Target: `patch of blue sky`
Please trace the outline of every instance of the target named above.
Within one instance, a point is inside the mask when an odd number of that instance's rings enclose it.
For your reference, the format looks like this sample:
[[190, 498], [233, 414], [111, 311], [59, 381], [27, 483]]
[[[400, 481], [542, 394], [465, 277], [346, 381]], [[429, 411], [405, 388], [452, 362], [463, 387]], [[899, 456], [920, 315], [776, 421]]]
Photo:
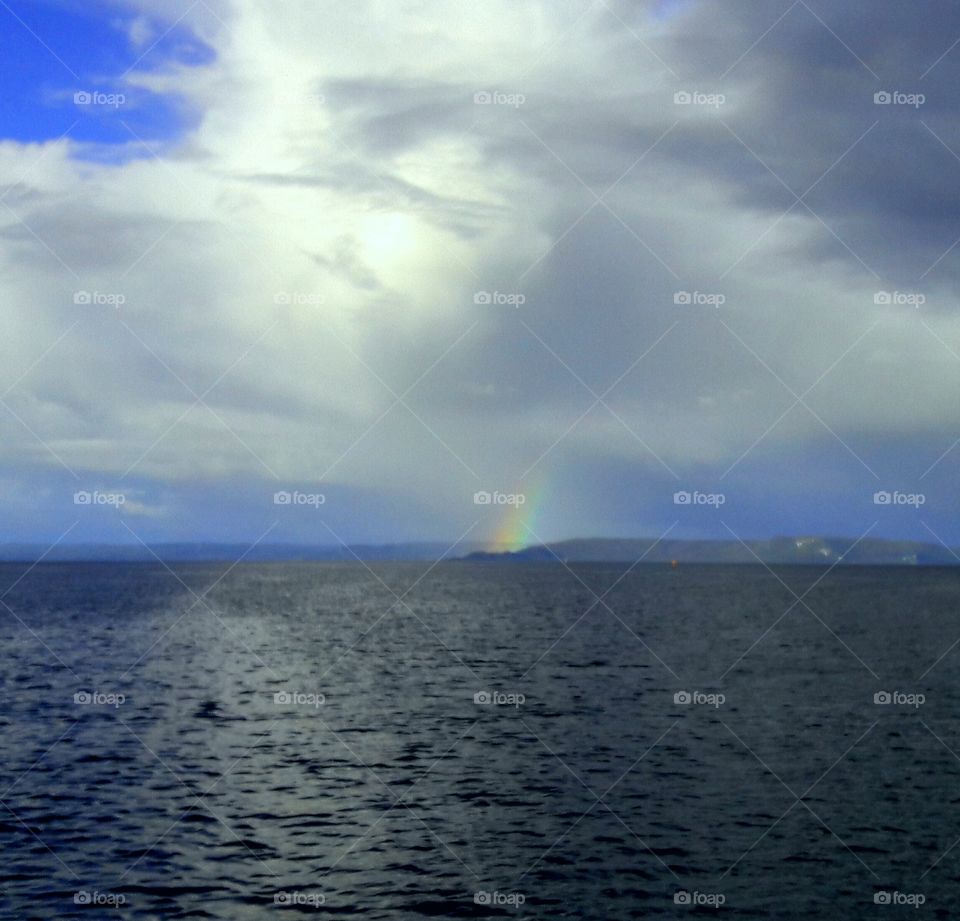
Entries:
[[76, 142], [75, 156], [105, 161], [152, 155], [159, 148], [175, 142], [191, 129], [197, 116], [176, 96], [151, 92], [129, 83], [130, 74], [159, 71], [174, 65], [201, 66], [213, 60], [214, 51], [181, 23], [172, 26], [133, 14], [128, 10], [102, 4], [82, 6], [39, 0], [0, 0], [0, 141], [45, 142], [65, 136]]

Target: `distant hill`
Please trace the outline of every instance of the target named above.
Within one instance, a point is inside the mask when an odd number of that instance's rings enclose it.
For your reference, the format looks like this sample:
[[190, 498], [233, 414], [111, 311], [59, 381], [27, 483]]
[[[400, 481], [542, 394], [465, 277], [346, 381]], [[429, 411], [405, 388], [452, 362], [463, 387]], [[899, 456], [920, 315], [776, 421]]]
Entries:
[[633, 562], [641, 558], [647, 563], [715, 563], [746, 564], [750, 563], [828, 565], [839, 561], [852, 565], [957, 565], [960, 560], [951, 550], [937, 544], [867, 538], [855, 543], [855, 538], [778, 537], [765, 540], [666, 540], [658, 542], [654, 539], [576, 539], [529, 547], [513, 552], [472, 552], [461, 558], [471, 561], [562, 562]]

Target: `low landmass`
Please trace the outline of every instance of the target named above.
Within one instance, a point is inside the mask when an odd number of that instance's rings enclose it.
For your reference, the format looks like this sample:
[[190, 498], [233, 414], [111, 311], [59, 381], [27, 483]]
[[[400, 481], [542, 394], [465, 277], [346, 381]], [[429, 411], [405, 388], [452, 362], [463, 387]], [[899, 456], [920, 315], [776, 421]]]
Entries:
[[53, 547], [34, 544], [0, 544], [0, 562], [153, 562], [176, 563], [199, 562], [286, 562], [309, 561], [350, 562], [438, 560], [459, 557], [481, 549], [484, 545], [476, 543], [451, 546], [447, 541], [413, 543], [337, 545], [314, 545], [279, 543], [265, 543], [256, 545], [227, 543], [156, 543], [148, 547], [141, 544], [59, 544]]
[[475, 551], [462, 557], [469, 561], [507, 562], [553, 562], [578, 563], [591, 562], [632, 563], [642, 558], [645, 563], [778, 564], [826, 565], [837, 563], [853, 565], [951, 566], [960, 564], [960, 553], [939, 544], [869, 538], [779, 537], [765, 540], [678, 540], [593, 538], [568, 540], [501, 552]]
[[325, 545], [278, 543], [254, 545], [229, 543], [157, 543], [149, 547], [139, 544], [60, 544], [52, 547], [35, 544], [0, 544], [0, 562], [143, 562], [147, 563], [258, 562], [385, 562], [453, 560], [476, 562], [534, 563], [633, 563], [642, 558], [643, 563], [829, 565], [836, 563], [854, 565], [953, 566], [960, 564], [960, 552], [938, 544], [871, 538], [779, 537], [760, 540], [676, 540], [599, 538], [566, 540], [514, 550], [492, 549], [481, 543], [414, 542], [385, 544]]

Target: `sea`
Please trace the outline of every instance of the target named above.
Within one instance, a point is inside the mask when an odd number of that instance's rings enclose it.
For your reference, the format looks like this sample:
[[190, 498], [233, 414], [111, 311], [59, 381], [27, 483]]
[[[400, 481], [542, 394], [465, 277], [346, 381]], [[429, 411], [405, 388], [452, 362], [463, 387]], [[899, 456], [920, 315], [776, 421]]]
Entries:
[[960, 569], [919, 568], [447, 563], [0, 564], [0, 917], [12, 919], [506, 918], [587, 919], [712, 916], [800, 919], [957, 917], [960, 886]]

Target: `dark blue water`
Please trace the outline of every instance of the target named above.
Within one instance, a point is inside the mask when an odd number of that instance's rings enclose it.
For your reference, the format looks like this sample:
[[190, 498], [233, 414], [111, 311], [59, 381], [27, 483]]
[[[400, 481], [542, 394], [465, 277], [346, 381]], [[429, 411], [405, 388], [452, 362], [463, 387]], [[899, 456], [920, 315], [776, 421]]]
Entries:
[[960, 887], [960, 572], [948, 570], [683, 567], [562, 567], [444, 563], [427, 572], [427, 564], [179, 566], [49, 565], [0, 567], [0, 751], [0, 901], [3, 918], [458, 918], [462, 917], [631, 918], [717, 913], [774, 918], [955, 916]]

